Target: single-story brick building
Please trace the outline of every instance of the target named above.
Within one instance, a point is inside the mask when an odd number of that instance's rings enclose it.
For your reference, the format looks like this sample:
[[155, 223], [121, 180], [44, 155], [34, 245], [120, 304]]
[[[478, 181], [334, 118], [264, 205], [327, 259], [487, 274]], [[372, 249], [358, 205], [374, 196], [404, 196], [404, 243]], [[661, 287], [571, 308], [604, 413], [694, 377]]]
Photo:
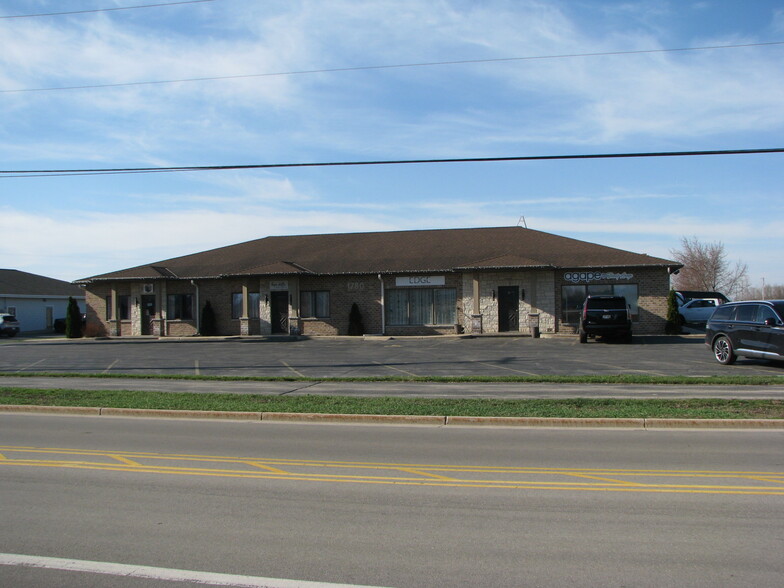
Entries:
[[536, 322], [541, 333], [575, 333], [583, 300], [587, 294], [623, 294], [633, 309], [635, 333], [664, 333], [671, 274], [681, 267], [676, 262], [519, 227], [505, 227], [269, 237], [77, 280], [86, 290], [88, 334], [121, 335], [191, 336], [202, 332], [205, 305], [212, 307], [216, 334], [225, 335], [349, 335], [351, 307], [356, 303], [366, 334], [413, 335], [465, 333], [530, 332]]

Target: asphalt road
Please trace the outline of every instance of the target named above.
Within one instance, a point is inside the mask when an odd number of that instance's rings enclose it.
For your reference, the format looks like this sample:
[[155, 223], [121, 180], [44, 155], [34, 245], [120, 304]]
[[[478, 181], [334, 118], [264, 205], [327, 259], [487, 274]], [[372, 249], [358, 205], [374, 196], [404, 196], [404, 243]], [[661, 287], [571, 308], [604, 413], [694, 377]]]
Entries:
[[[160, 579], [164, 570], [187, 578], [198, 572], [380, 586], [694, 586], [780, 586], [784, 571], [781, 549], [784, 542], [784, 432], [599, 431], [300, 425], [0, 415], [0, 551], [9, 565], [0, 565], [0, 586], [139, 587], [185, 585]], [[40, 557], [49, 568], [29, 568], [18, 564], [22, 555]], [[63, 559], [85, 567], [90, 571], [63, 571], [56, 568]], [[150, 571], [156, 579], [128, 577], [128, 569]], [[266, 580], [257, 584], [227, 583], [221, 585], [285, 585]]]

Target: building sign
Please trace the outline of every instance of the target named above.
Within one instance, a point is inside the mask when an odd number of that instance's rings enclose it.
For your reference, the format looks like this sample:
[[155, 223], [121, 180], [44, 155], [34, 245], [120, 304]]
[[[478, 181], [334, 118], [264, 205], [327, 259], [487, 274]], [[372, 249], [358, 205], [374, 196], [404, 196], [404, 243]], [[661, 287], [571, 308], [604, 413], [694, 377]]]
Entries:
[[564, 275], [564, 279], [569, 282], [576, 283], [598, 281], [616, 281], [629, 280], [633, 278], [633, 274], [629, 273], [602, 272], [592, 271], [585, 272], [566, 272]]
[[365, 291], [366, 287], [366, 282], [356, 281], [348, 281], [347, 284], [347, 290], [350, 292]]
[[277, 281], [270, 281], [270, 291], [288, 291], [288, 280], [279, 280]]
[[445, 276], [404, 276], [396, 278], [396, 286], [399, 287], [432, 286], [445, 286]]

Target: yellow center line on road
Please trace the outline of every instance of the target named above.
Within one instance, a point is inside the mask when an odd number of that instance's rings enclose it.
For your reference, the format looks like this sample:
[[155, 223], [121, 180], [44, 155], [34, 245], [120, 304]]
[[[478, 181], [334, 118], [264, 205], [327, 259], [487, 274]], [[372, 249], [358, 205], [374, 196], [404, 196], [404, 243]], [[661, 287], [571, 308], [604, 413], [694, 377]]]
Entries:
[[615, 484], [620, 484], [632, 486], [645, 486], [637, 482], [626, 481], [602, 477], [583, 474], [573, 473], [564, 473], [562, 475], [595, 480], [607, 482]]
[[403, 472], [421, 476], [440, 480], [451, 481], [458, 481], [457, 479], [439, 475], [428, 472], [415, 469], [411, 468], [397, 468], [398, 470]]
[[132, 460], [120, 455], [110, 455], [108, 456], [122, 463], [127, 465], [137, 467], [142, 466], [139, 462]]
[[251, 466], [275, 473], [288, 475], [291, 473], [284, 470], [272, 467], [259, 462], [247, 461], [246, 463]]
[[780, 484], [784, 485], [784, 478], [778, 478], [774, 476], [765, 476], [767, 477], [759, 476], [749, 476], [746, 478], [750, 479], [760, 481], [768, 482], [776, 484]]
[[[273, 459], [70, 449], [1, 446], [0, 466], [35, 467], [48, 467], [121, 472], [131, 474], [183, 475], [307, 482], [353, 483], [533, 490], [665, 492], [704, 494], [746, 494], [784, 496], [784, 472], [757, 472], [564, 468], [449, 465]], [[565, 480], [566, 476], [581, 480]]]

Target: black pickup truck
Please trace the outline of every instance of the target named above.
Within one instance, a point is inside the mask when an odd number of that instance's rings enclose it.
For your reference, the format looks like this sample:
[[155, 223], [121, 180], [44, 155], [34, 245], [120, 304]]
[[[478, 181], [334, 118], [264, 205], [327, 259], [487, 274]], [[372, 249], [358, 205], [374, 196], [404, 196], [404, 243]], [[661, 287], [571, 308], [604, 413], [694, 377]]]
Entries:
[[632, 335], [632, 328], [631, 313], [625, 298], [621, 296], [588, 296], [584, 302], [578, 330], [580, 343], [586, 343], [589, 337], [602, 336], [617, 337], [631, 343]]

